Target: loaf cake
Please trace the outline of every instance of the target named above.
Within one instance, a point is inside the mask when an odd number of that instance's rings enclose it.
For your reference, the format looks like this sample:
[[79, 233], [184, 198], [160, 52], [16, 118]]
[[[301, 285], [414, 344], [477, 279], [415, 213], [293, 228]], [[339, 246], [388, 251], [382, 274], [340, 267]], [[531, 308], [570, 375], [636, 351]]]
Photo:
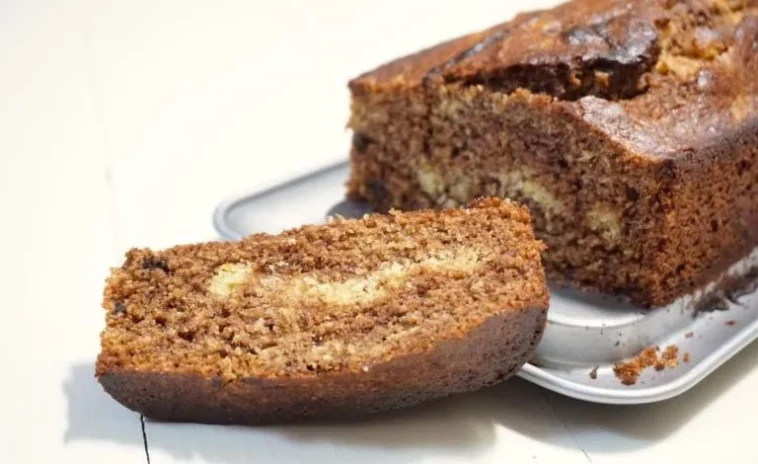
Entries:
[[509, 197], [529, 205], [537, 237], [548, 245], [543, 260], [549, 279], [582, 288], [617, 294], [646, 307], [660, 307], [705, 285], [758, 245], [758, 0], [577, 0], [549, 10], [521, 14], [508, 22], [441, 44], [386, 64], [349, 82], [352, 97], [350, 127], [353, 132], [349, 197], [367, 202], [376, 210], [456, 206], [479, 196]]
[[377, 412], [494, 384], [514, 374], [532, 354], [544, 328], [549, 297], [539, 256], [544, 246], [534, 238], [528, 210], [505, 199], [479, 199], [468, 208], [368, 215], [361, 219], [337, 219], [325, 225], [307, 226], [277, 235], [254, 235], [237, 242], [185, 245], [158, 252], [142, 249], [129, 250], [124, 265], [111, 273], [103, 296], [107, 322], [95, 373], [105, 390], [122, 405], [157, 420], [228, 424], [259, 424], [308, 419], [328, 419]]

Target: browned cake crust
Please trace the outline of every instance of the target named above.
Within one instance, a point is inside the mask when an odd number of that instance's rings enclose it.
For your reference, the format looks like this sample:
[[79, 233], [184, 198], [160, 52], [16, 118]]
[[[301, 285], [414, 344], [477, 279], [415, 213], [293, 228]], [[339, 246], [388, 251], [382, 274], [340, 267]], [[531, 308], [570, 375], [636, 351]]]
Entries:
[[383, 66], [351, 81], [353, 139], [349, 196], [367, 201], [380, 211], [391, 207], [409, 209], [462, 204], [482, 194], [515, 198], [531, 207], [537, 235], [549, 245], [543, 259], [550, 277], [579, 286], [624, 295], [645, 306], [661, 306], [709, 281], [758, 245], [758, 0], [577, 0], [550, 10], [523, 14], [508, 22], [434, 47]]
[[309, 418], [322, 419], [359, 415], [396, 408], [455, 393], [478, 389], [510, 377], [531, 356], [544, 328], [548, 298], [540, 257], [543, 245], [534, 238], [527, 209], [497, 198], [478, 201], [469, 208], [369, 216], [359, 220], [337, 220], [324, 226], [308, 226], [276, 236], [255, 235], [236, 243], [210, 243], [176, 247], [163, 251], [131, 250], [122, 268], [114, 269], [105, 289], [106, 325], [96, 373], [105, 390], [122, 404], [153, 419], [231, 424], [259, 424]]

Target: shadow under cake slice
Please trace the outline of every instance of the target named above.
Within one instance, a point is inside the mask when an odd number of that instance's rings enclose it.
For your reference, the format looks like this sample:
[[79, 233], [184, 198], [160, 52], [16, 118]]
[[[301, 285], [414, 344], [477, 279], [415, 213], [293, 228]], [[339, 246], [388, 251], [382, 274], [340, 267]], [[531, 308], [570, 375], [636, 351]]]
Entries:
[[338, 219], [324, 225], [302, 227], [276, 236], [258, 234], [236, 242], [185, 245], [158, 252], [142, 249], [130, 250], [122, 267], [113, 270], [105, 288], [104, 307], [108, 313], [96, 375], [107, 392], [126, 407], [158, 420], [233, 424], [284, 422], [304, 418], [322, 419], [358, 415], [406, 406], [449, 394], [479, 389], [509, 377], [531, 356], [544, 328], [549, 297], [539, 256], [544, 246], [534, 238], [528, 210], [506, 200], [483, 199], [467, 208], [367, 216], [357, 220]]

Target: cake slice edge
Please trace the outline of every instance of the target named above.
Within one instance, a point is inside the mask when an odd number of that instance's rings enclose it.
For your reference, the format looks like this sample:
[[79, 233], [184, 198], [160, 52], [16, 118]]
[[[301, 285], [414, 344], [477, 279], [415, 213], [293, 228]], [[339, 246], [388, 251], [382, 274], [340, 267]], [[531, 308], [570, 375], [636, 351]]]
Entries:
[[[123, 405], [152, 419], [171, 421], [228, 424], [257, 424], [287, 422], [303, 419], [328, 419], [366, 414], [407, 406], [435, 398], [477, 389], [499, 382], [513, 375], [531, 356], [544, 331], [549, 295], [539, 259], [525, 264], [531, 284], [521, 307], [506, 307], [469, 325], [464, 333], [452, 331], [434, 342], [424, 352], [413, 352], [376, 360], [358, 369], [319, 372], [314, 375], [251, 375], [228, 379], [221, 376], [172, 369], [120, 367], [108, 351], [130, 348], [106, 343], [98, 359], [97, 376], [105, 391]], [[131, 254], [127, 261], [140, 267], [139, 274], [159, 285], [166, 285], [169, 274], [177, 272], [175, 261], [160, 254]], [[481, 208], [511, 210], [519, 227], [530, 226], [527, 209], [507, 200], [486, 199], [473, 202], [472, 209]], [[124, 307], [115, 304], [107, 288], [105, 306], [109, 318], [125, 317]], [[457, 215], [463, 220], [464, 210], [456, 209], [439, 212], [392, 213], [398, 217], [428, 215]], [[303, 229], [327, 231], [345, 225], [338, 223], [319, 226], [307, 226]], [[529, 232], [531, 241], [523, 245], [539, 251], [543, 247]], [[140, 311], [140, 325], [151, 318], [150, 307]], [[272, 236], [257, 236], [263, 247], [267, 240], [277, 240]], [[383, 219], [389, 215], [371, 215], [357, 222], [378, 218]], [[281, 236], [290, 238], [299, 231], [288, 231]], [[146, 262], [134, 263], [135, 258]]]

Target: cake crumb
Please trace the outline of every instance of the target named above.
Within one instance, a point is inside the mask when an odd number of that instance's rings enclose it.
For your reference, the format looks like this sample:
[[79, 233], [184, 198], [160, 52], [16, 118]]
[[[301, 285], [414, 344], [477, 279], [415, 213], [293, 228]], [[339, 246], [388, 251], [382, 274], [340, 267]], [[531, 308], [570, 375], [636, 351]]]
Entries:
[[596, 366], [590, 371], [589, 376], [590, 378], [594, 380], [597, 379], [597, 373], [599, 366]]
[[614, 373], [621, 383], [628, 386], [636, 384], [637, 380], [645, 369], [653, 366], [657, 371], [661, 371], [667, 368], [675, 368], [679, 364], [677, 359], [679, 350], [676, 345], [668, 345], [659, 356], [660, 348], [657, 346], [646, 348], [635, 357], [626, 361], [617, 362], [614, 366]]
[[623, 385], [634, 385], [644, 369], [654, 365], [658, 358], [657, 350], [656, 347], [648, 347], [641, 352], [634, 358], [628, 361], [617, 362], [614, 366], [614, 373], [620, 380]]
[[694, 332], [692, 331], [688, 331], [690, 332], [685, 333], [685, 338], [692, 338], [694, 336]]
[[679, 350], [678, 346], [674, 345], [669, 345], [664, 351], [660, 359], [664, 363], [665, 367], [674, 368], [678, 366], [678, 356]]
[[616, 341], [614, 345], [614, 347], [618, 347], [620, 344], [620, 340], [618, 341]]
[[684, 363], [689, 363], [691, 358], [689, 352], [685, 352], [682, 359]]
[[726, 327], [727, 326], [733, 326], [737, 323], [736, 322], [735, 320], [729, 320], [725, 322]]

